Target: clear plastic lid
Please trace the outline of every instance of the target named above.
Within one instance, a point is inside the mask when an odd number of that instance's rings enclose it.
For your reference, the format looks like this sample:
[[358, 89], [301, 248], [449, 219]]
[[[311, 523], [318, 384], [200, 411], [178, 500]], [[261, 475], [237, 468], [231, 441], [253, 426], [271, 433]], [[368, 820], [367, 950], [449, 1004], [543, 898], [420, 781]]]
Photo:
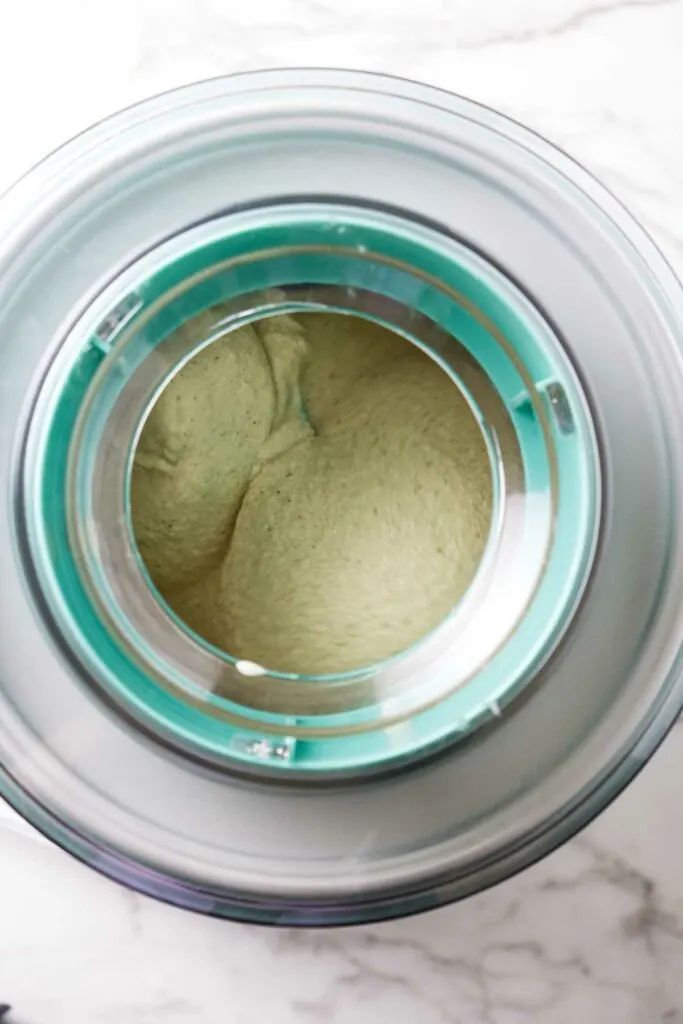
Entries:
[[[8, 499], [0, 552], [7, 581], [0, 595], [0, 789], [30, 820], [94, 866], [134, 886], [189, 907], [251, 920], [308, 924], [357, 921], [420, 909], [480, 889], [548, 850], [599, 809], [635, 770], [677, 713], [680, 585], [677, 573], [679, 470], [672, 448], [679, 436], [678, 286], [647, 238], [589, 177], [537, 138], [487, 110], [411, 83], [343, 72], [274, 72], [206, 83], [147, 102], [99, 125], [36, 168], [0, 203], [0, 336], [5, 402], [0, 413], [0, 470]], [[155, 396], [199, 347], [261, 317], [323, 310], [364, 317], [397, 331], [437, 362], [469, 404], [488, 450], [494, 502], [487, 546], [471, 587], [441, 627], [401, 656], [357, 671], [312, 678], [236, 659], [191, 633], [156, 592], [136, 547], [130, 516], [129, 483], [134, 447]], [[189, 344], [184, 326], [209, 312], [210, 329]]]

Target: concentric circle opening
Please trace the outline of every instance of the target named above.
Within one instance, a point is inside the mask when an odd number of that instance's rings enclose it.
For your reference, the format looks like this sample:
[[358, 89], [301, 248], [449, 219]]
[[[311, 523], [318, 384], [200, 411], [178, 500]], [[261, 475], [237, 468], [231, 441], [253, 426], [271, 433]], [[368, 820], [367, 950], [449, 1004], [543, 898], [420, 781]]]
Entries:
[[[549, 325], [508, 279], [461, 243], [385, 211], [303, 202], [236, 213], [182, 233], [148, 254], [110, 284], [73, 330], [58, 359], [38, 445], [41, 491], [37, 529], [65, 539], [58, 573], [53, 562], [48, 580], [73, 645], [93, 667], [97, 683], [145, 724], [182, 748], [201, 751], [223, 764], [310, 778], [377, 770], [413, 760], [496, 718], [547, 658], [569, 623], [589, 570], [595, 537], [596, 457], [589, 416], [577, 381]], [[245, 650], [226, 651], [213, 634], [199, 643], [159, 581], [135, 532], [136, 451], [153, 468], [149, 482], [172, 474], [174, 454], [159, 471], [164, 454], [149, 411], [188, 374], [223, 350], [231, 359], [245, 338], [322, 315], [364, 320], [370, 330], [399, 334], [415, 359], [467, 406], [468, 422], [481, 439], [491, 486], [488, 527], [462, 596], [457, 594], [424, 636], [367, 664], [309, 666], [264, 664]], [[285, 423], [276, 403], [296, 403], [289, 365], [276, 383], [270, 365], [272, 406], [265, 416], [301, 431], [305, 417]], [[53, 488], [65, 493], [63, 526], [54, 521]], [[156, 503], [152, 526], [164, 516], [168, 504], [150, 487], [147, 492]], [[368, 391], [379, 395], [387, 368]], [[265, 546], [258, 542], [251, 558], [261, 558]], [[270, 357], [282, 357], [282, 337]]]

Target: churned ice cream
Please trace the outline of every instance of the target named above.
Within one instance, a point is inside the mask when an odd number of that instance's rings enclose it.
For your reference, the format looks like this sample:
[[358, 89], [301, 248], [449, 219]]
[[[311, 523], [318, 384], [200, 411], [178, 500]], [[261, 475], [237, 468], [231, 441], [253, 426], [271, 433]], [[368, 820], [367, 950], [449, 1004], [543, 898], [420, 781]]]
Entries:
[[[390, 330], [356, 316], [307, 312], [296, 317], [281, 315], [239, 328], [203, 349], [170, 382], [149, 414], [135, 455], [131, 498], [135, 538], [152, 579], [169, 605], [193, 630], [226, 652], [276, 671], [315, 674], [343, 672], [380, 661], [409, 647], [441, 622], [471, 583], [484, 549], [491, 519], [492, 485], [489, 461], [480, 429], [464, 397], [446, 373], [421, 350]], [[181, 329], [200, 339], [222, 315], [218, 307], [189, 322]]]

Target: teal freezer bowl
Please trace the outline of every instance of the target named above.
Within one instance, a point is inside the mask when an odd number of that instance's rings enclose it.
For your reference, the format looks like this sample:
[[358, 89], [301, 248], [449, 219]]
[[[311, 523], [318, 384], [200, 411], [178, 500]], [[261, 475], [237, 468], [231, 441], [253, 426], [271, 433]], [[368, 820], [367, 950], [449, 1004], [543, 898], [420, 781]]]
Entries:
[[[293, 204], [237, 214], [175, 240], [148, 277], [140, 267], [131, 291], [129, 280], [114, 286], [109, 309], [96, 325], [87, 318], [72, 331], [73, 358], [59, 368], [45, 413], [38, 404], [34, 425], [36, 453], [28, 524], [46, 594], [72, 643], [94, 667], [112, 696], [152, 728], [222, 760], [254, 764], [287, 774], [318, 776], [390, 766], [430, 751], [498, 715], [546, 659], [566, 627], [583, 588], [594, 549], [599, 513], [596, 447], [582, 392], [553, 332], [520, 292], [499, 287], [501, 275], [454, 242], [396, 215], [335, 205]], [[351, 684], [361, 675], [372, 694], [358, 707], [343, 707], [335, 713], [313, 714], [302, 695], [299, 711], [286, 707], [277, 713], [242, 706], [192, 681], [148, 642], [143, 625], [118, 607], [96, 542], [85, 581], [70, 534], [88, 533], [78, 525], [100, 518], [92, 509], [98, 493], [95, 468], [99, 452], [110, 452], [105, 430], [117, 402], [134, 384], [140, 367], [179, 326], [216, 304], [262, 295], [220, 322], [214, 336], [265, 314], [319, 308], [348, 311], [359, 294], [401, 304], [407, 315], [402, 329], [459, 381], [448, 362], [449, 348], [459, 341], [506, 410], [519, 448], [523, 481], [520, 493], [512, 495], [498, 441], [472, 395], [467, 396], [488, 440], [496, 508], [483, 570], [501, 544], [502, 507], [509, 499], [526, 503], [518, 543], [534, 575], [528, 598], [511, 628], [481, 647], [482, 667], [462, 679], [457, 670], [462, 631], [456, 610], [440, 631], [445, 652], [426, 656], [426, 669], [401, 684], [403, 692], [382, 685], [382, 665], [346, 675]], [[334, 292], [326, 301], [288, 297], [283, 289], [338, 288], [347, 306], [334, 306]], [[441, 328], [441, 355], [411, 333], [419, 321]], [[345, 675], [298, 680], [302, 693], [330, 685], [343, 692]], [[118, 503], [135, 552], [126, 487], [107, 499]], [[139, 425], [130, 415], [126, 485]], [[247, 665], [253, 688], [279, 677]], [[169, 365], [160, 387], [193, 354], [191, 350]], [[214, 648], [211, 653], [240, 673], [242, 664]], [[139, 585], [153, 587], [138, 556]], [[104, 619], [89, 587], [108, 611]], [[421, 644], [412, 650], [412, 660], [429, 647]], [[491, 614], [483, 597], [479, 617]], [[396, 673], [406, 658], [391, 659]], [[508, 585], [524, 587], [516, 574]], [[562, 415], [554, 403], [562, 394]]]

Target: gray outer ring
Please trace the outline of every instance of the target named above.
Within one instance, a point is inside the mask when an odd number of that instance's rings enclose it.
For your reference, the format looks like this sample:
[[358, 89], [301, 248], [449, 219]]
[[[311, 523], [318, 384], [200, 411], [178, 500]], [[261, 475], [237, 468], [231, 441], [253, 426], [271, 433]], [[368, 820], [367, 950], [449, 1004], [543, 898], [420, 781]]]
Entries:
[[[341, 924], [412, 912], [458, 898], [500, 880], [547, 852], [591, 818], [630, 780], [661, 740], [681, 708], [682, 567], [679, 521], [682, 478], [676, 449], [682, 436], [680, 327], [683, 304], [679, 285], [655, 246], [612, 197], [574, 163], [525, 129], [467, 101], [408, 82], [352, 72], [267, 72], [208, 82], [148, 101], [100, 124], [58, 151], [27, 175], [0, 203], [0, 337], [13, 339], [0, 349], [0, 478], [3, 482], [0, 613], [0, 790], [27, 818], [86, 862], [143, 891], [204, 912], [272, 923]], [[48, 630], [22, 560], [22, 536], [14, 486], [31, 396], [59, 336], [113, 270], [165, 234], [218, 211], [218, 197], [227, 193], [237, 202], [299, 192], [350, 194], [360, 198], [409, 208], [412, 214], [440, 223], [505, 266], [512, 266], [517, 280], [553, 318], [590, 395], [603, 448], [607, 508], [594, 577], [571, 633], [533, 690], [496, 728], [412, 773], [354, 788], [332, 790], [316, 805], [328, 828], [323, 838], [306, 814], [312, 795], [285, 797], [235, 781], [231, 788], [148, 743], [94, 698]], [[264, 854], [270, 838], [279, 860], [220, 862], [224, 851], [197, 840], [200, 830], [220, 829], [214, 814], [229, 800], [251, 819], [240, 823]], [[309, 139], [276, 161], [257, 159], [262, 146], [279, 144], [272, 131], [295, 126]], [[151, 808], [173, 804], [175, 834], [125, 809], [142, 791]], [[319, 844], [330, 841], [329, 860], [297, 861], [296, 843]], [[208, 795], [205, 807], [188, 806], [179, 779]], [[238, 181], [236, 133], [252, 135], [238, 153], [253, 173]], [[213, 148], [220, 139], [231, 144], [229, 168]], [[193, 150], [192, 168], [181, 162], [183, 147]], [[353, 132], [367, 134], [361, 151], [352, 139]]]

